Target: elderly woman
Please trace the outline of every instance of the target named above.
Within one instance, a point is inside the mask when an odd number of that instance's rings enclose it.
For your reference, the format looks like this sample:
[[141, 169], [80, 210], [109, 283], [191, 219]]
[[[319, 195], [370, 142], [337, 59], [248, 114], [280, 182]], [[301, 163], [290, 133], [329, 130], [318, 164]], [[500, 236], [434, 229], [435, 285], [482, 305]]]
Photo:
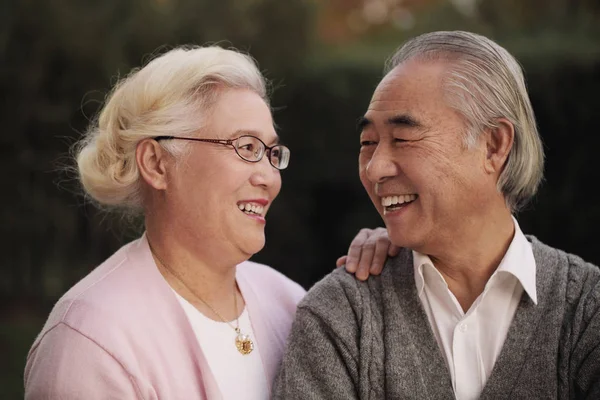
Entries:
[[[122, 247], [72, 288], [58, 301], [29, 353], [25, 373], [26, 399], [214, 399], [221, 398], [268, 399], [271, 383], [278, 366], [298, 301], [306, 294], [300, 286], [269, 267], [246, 260], [264, 247], [266, 214], [281, 188], [280, 170], [287, 168], [291, 151], [280, 143], [273, 126], [264, 80], [251, 58], [234, 51], [211, 46], [172, 49], [120, 82], [109, 97], [99, 117], [78, 148], [77, 163], [81, 182], [88, 196], [102, 206], [143, 212], [146, 230], [142, 237]], [[373, 272], [379, 272], [388, 249], [385, 239], [377, 248], [378, 260]], [[354, 242], [367, 245], [369, 233], [362, 232]], [[362, 266], [373, 260], [373, 251], [363, 252]]]

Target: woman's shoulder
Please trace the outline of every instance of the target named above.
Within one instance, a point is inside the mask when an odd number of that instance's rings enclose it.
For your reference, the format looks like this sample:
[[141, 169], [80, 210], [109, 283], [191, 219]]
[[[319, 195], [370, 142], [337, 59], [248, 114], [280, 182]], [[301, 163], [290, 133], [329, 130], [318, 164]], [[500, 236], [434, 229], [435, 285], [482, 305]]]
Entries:
[[267, 265], [251, 261], [245, 261], [237, 266], [237, 277], [243, 279], [256, 289], [263, 293], [270, 293], [278, 297], [290, 297], [296, 300], [296, 304], [306, 294], [306, 290], [300, 285], [289, 278], [282, 273]]
[[132, 251], [138, 244], [138, 239], [123, 246], [69, 289], [57, 302], [53, 308], [39, 336], [60, 324], [64, 324], [76, 330], [84, 332], [95, 329], [98, 324], [104, 324], [108, 321], [125, 320], [131, 317], [131, 305], [137, 303], [136, 296], [139, 287], [147, 282], [148, 278], [140, 275], [138, 266], [140, 262]]
[[85, 276], [69, 289], [58, 302], [68, 302], [77, 298], [93, 296], [94, 290], [102, 287], [110, 283], [110, 278], [114, 275], [119, 273], [121, 268], [126, 265], [129, 259], [128, 254], [128, 250], [136, 241], [125, 244], [119, 249], [105, 260], [95, 267]]

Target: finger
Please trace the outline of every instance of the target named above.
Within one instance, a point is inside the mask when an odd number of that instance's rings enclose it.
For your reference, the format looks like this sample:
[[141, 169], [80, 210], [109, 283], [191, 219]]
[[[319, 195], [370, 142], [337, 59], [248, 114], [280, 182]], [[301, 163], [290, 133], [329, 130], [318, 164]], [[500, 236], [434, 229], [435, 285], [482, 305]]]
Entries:
[[354, 239], [352, 241], [350, 245], [346, 261], [346, 270], [351, 273], [355, 273], [358, 267], [358, 263], [361, 255], [363, 245], [369, 237], [371, 230], [365, 229], [361, 229]]
[[373, 257], [369, 271], [370, 274], [375, 275], [379, 275], [382, 271], [388, 255], [388, 251], [390, 244], [389, 239], [385, 236], [379, 236], [376, 241]]
[[340, 256], [336, 261], [336, 267], [338, 267], [338, 268], [342, 266], [347, 263], [346, 262], [347, 256]]
[[361, 280], [365, 280], [369, 277], [369, 272], [375, 251], [376, 243], [374, 238], [370, 238], [363, 244], [356, 274], [357, 279]]
[[390, 243], [390, 245], [388, 249], [388, 256], [393, 257], [394, 257], [398, 255], [400, 251], [400, 247]]

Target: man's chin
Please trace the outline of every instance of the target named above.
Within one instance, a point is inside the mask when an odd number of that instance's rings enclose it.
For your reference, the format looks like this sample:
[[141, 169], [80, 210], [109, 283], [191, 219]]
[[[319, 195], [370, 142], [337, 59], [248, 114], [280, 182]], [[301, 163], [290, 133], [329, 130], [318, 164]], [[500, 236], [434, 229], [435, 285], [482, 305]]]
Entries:
[[415, 239], [415, 238], [406, 234], [405, 230], [400, 232], [399, 229], [391, 230], [388, 227], [388, 232], [389, 238], [392, 244], [399, 247], [410, 249], [414, 249], [415, 247], [419, 247], [419, 243]]

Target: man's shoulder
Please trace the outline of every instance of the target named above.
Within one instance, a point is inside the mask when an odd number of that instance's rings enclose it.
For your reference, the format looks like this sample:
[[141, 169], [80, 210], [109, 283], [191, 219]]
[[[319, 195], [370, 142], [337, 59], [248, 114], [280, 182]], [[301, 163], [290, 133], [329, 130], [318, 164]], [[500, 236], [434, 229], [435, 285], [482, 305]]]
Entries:
[[399, 255], [388, 259], [381, 274], [377, 276], [372, 275], [365, 281], [361, 281], [355, 278], [354, 274], [348, 273], [343, 267], [338, 268], [327, 275], [310, 288], [307, 294], [298, 306], [315, 312], [325, 312], [330, 313], [337, 310], [341, 312], [350, 308], [357, 312], [364, 307], [379, 301], [384, 293], [394, 289], [394, 282], [402, 284], [414, 285], [412, 261], [412, 253], [407, 249], [402, 249]]
[[306, 307], [312, 307], [322, 305], [324, 302], [346, 300], [355, 297], [365, 290], [367, 283], [357, 280], [353, 274], [349, 273], [343, 268], [337, 268], [312, 286], [308, 291], [307, 294], [301, 302], [299, 306]]
[[595, 314], [600, 318], [600, 268], [592, 263], [588, 262], [577, 255], [561, 251], [568, 261], [568, 267], [567, 300], [571, 303], [578, 303], [585, 308], [584, 314]]
[[556, 264], [559, 269], [568, 269], [569, 273], [573, 278], [582, 277], [594, 279], [600, 279], [600, 268], [596, 265], [583, 259], [582, 257], [554, 247], [544, 243], [532, 235], [527, 235], [528, 239], [531, 243], [535, 258], [537, 263], [544, 265], [549, 264]]
[[557, 248], [555, 248], [544, 243], [532, 236], [528, 236], [535, 256], [538, 272], [543, 280], [543, 276], [548, 276], [550, 272], [557, 272], [559, 276], [565, 276], [566, 294], [566, 301], [572, 303], [591, 302], [600, 306], [600, 268], [596, 265], [585, 260], [579, 256]]

